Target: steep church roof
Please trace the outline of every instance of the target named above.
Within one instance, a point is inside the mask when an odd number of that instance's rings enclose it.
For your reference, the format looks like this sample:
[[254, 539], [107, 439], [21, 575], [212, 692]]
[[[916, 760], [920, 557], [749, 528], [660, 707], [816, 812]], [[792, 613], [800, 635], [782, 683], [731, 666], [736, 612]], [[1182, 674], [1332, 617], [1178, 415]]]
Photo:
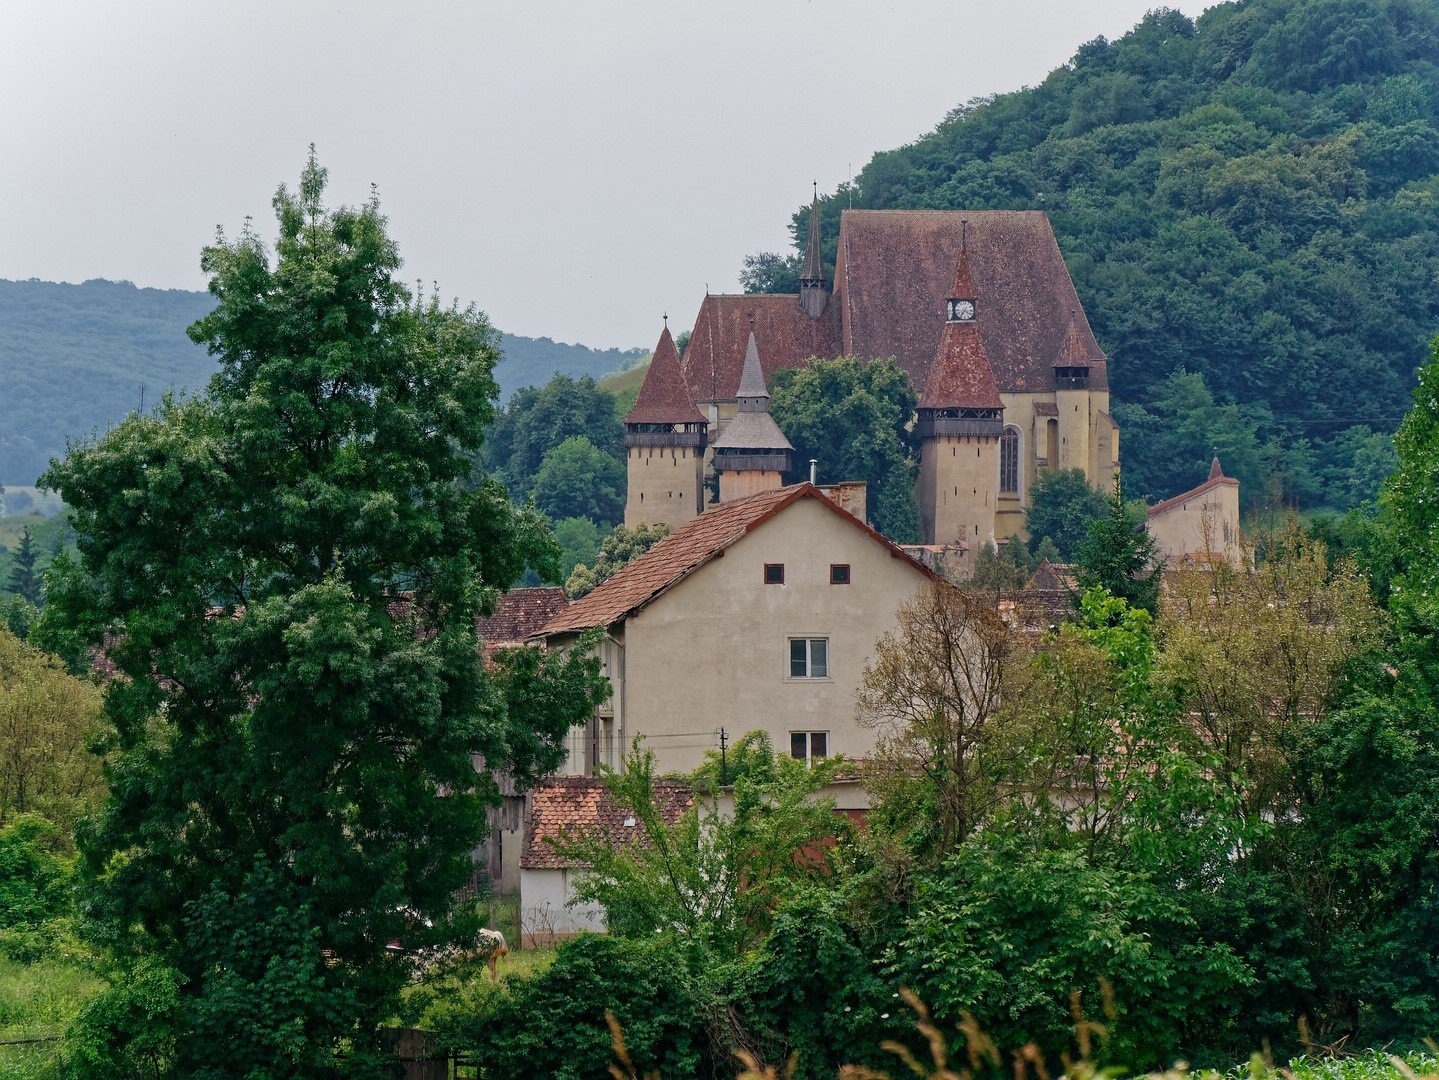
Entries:
[[686, 383], [678, 354], [667, 324], [662, 332], [634, 405], [622, 422], [629, 424], [659, 424], [706, 423], [706, 418], [695, 405]]
[[800, 281], [817, 281], [824, 279], [824, 270], [822, 256], [821, 229], [819, 206], [816, 185], [810, 213], [806, 251], [799, 277]]
[[[949, 320], [944, 323], [938, 347], [918, 406], [920, 410], [962, 408], [999, 409], [1003, 407], [992, 368], [978, 326], [977, 319], [968, 321]], [[948, 298], [972, 297], [976, 295], [966, 251], [962, 249]]]
[[747, 336], [752, 330], [763, 344], [762, 369], [767, 381], [776, 370], [803, 366], [812, 357], [832, 358], [839, 355], [840, 328], [837, 304], [830, 302], [819, 319], [810, 318], [800, 306], [798, 294], [749, 294], [731, 295], [708, 294], [701, 304], [684, 356], [684, 371], [693, 401], [734, 401], [745, 357]]
[[[1087, 354], [1101, 358], [1046, 215], [1039, 211], [844, 210], [842, 217], [832, 305], [842, 311], [841, 351], [865, 357], [893, 356], [923, 390], [942, 335], [944, 308], [962, 246], [966, 247], [976, 277], [979, 331], [1000, 391], [1030, 393], [1054, 390], [1052, 362], [1063, 346], [1069, 329], [1069, 313], [1077, 312], [1078, 331]], [[1102, 360], [1091, 368], [1090, 388], [1107, 389], [1107, 373]]]
[[1092, 367], [1106, 361], [1105, 355], [1099, 350], [1091, 335], [1086, 338], [1075, 313], [1071, 313], [1065, 339], [1052, 366], [1057, 367]]

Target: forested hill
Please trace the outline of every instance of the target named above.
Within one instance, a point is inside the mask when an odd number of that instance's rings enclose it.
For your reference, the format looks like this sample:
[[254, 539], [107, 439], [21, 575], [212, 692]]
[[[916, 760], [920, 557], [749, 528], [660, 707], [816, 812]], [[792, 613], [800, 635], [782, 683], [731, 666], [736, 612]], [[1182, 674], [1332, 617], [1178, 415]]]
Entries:
[[[148, 403], [170, 388], [203, 388], [216, 367], [206, 352], [186, 338], [185, 327], [209, 311], [214, 302], [208, 293], [138, 288], [127, 282], [93, 280], [80, 285], [0, 280], [0, 483], [29, 485], [54, 456], [63, 456], [67, 437], [76, 438], [114, 423], [140, 404], [142, 386]], [[520, 386], [543, 384], [555, 373], [600, 377], [639, 361], [647, 350], [601, 350], [506, 334], [501, 341], [505, 359], [495, 371], [505, 398]]]
[[[1439, 0], [1248, 0], [1214, 6], [1194, 21], [1175, 11], [1154, 11], [1120, 41], [1093, 40], [1039, 86], [969, 102], [912, 145], [875, 155], [853, 182], [822, 201], [824, 232], [831, 261], [842, 208], [1047, 209], [1099, 341], [1108, 353], [1125, 473], [1131, 490], [1157, 498], [1202, 481], [1214, 450], [1251, 493], [1277, 483], [1292, 502], [1346, 505], [1369, 492], [1393, 459], [1387, 439], [1408, 404], [1415, 373], [1439, 319]], [[746, 286], [768, 290], [795, 274], [799, 258], [747, 258]], [[808, 208], [795, 215], [796, 237], [806, 236]]]

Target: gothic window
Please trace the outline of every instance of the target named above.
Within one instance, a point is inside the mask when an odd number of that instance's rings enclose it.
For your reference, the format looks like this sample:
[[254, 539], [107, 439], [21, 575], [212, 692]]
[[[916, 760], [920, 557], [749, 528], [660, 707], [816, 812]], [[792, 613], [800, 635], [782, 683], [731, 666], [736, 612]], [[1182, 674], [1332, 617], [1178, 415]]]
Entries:
[[1000, 492], [1017, 494], [1019, 490], [1019, 431], [1013, 427], [1005, 427], [1000, 439]]

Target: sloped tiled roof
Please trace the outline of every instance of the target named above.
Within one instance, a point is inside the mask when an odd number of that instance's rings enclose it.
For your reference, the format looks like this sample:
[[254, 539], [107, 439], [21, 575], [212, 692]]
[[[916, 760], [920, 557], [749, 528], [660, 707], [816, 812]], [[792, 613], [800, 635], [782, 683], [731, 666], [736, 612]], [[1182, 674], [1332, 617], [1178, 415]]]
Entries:
[[797, 294], [745, 295], [707, 295], [700, 307], [682, 363], [693, 401], [735, 401], [750, 331], [757, 336], [766, 385], [776, 370], [802, 366], [812, 357], [830, 358], [839, 355], [839, 322], [834, 303], [829, 304], [820, 319], [812, 319], [800, 308]]
[[[925, 409], [973, 408], [998, 409], [1003, 407], [991, 364], [975, 321], [946, 321], [944, 325], [935, 357], [918, 408]], [[966, 252], [962, 251], [949, 297], [973, 296], [973, 286]]]
[[869, 526], [838, 507], [811, 484], [803, 483], [716, 505], [685, 524], [590, 593], [550, 620], [537, 637], [576, 632], [596, 626], [607, 626], [635, 612], [786, 507], [803, 498], [811, 498], [882, 545], [926, 576], [937, 576]]
[[1208, 479], [1203, 483], [1194, 488], [1156, 504], [1148, 509], [1148, 517], [1154, 517], [1164, 513], [1188, 501], [1196, 498], [1220, 486], [1239, 486], [1239, 479], [1224, 476], [1218, 457], [1214, 457]]
[[633, 407], [622, 421], [627, 424], [659, 424], [704, 423], [707, 419], [696, 407], [688, 389], [674, 342], [667, 325], [663, 330]]
[[1039, 563], [1025, 588], [1029, 590], [1051, 591], [1056, 590], [1072, 590], [1075, 586], [1074, 575], [1068, 566], [1055, 566], [1045, 557]]
[[824, 278], [822, 257], [821, 224], [816, 184], [810, 213], [805, 257], [798, 277], [802, 281], [816, 281]]
[[[648, 847], [649, 840], [639, 822], [626, 826], [625, 821], [635, 819], [615, 805], [601, 779], [585, 776], [550, 777], [529, 792], [529, 821], [524, 849], [519, 864], [522, 869], [563, 869], [583, 865], [558, 855], [550, 841], [569, 835], [599, 834], [608, 838], [613, 847]], [[693, 804], [693, 793], [686, 785], [658, 780], [654, 785], [657, 806], [666, 821], [674, 825]]]
[[[842, 215], [834, 292], [842, 318], [841, 351], [865, 357], [894, 356], [922, 391], [944, 327], [945, 304], [962, 247], [967, 248], [977, 287], [978, 327], [999, 388], [1004, 392], [1046, 392], [1054, 389], [1052, 363], [1064, 345], [1073, 312], [1086, 355], [1100, 356], [1046, 215], [1039, 211], [845, 210]], [[1108, 387], [1103, 361], [1093, 364], [1089, 385], [1097, 390]], [[776, 352], [770, 362], [785, 366], [787, 359]]]
[[1096, 364], [1104, 363], [1106, 359], [1091, 336], [1087, 336], [1081, 329], [1077, 317], [1071, 314], [1064, 341], [1052, 366], [1057, 367], [1091, 367]]
[[482, 641], [491, 646], [513, 645], [523, 643], [557, 614], [569, 606], [569, 601], [563, 589], [558, 587], [515, 588], [501, 596], [493, 615], [476, 620], [476, 630]]

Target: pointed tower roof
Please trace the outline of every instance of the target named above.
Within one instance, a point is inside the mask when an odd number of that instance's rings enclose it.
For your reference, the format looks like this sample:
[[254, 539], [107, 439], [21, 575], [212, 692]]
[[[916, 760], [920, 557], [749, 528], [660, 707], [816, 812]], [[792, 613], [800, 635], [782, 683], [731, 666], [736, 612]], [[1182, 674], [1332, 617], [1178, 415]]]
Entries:
[[824, 278], [819, 206], [816, 181], [812, 202], [808, 227], [808, 239], [804, 261], [799, 274], [799, 281], [818, 281]]
[[1224, 478], [1224, 474], [1217, 454], [1213, 459], [1207, 480], [1211, 481]]
[[751, 331], [748, 338], [745, 357], [740, 379], [736, 393], [737, 398], [769, 398], [759, 358], [755, 333]]
[[1066, 335], [1057, 357], [1052, 366], [1057, 368], [1064, 367], [1088, 367], [1105, 361], [1105, 356], [1096, 349], [1092, 349], [1082, 330], [1077, 313], [1071, 312]]
[[[785, 451], [794, 449], [768, 412], [769, 397], [760, 363], [755, 335], [751, 330], [747, 346], [745, 362], [737, 393], [739, 411], [730, 421], [712, 445], [716, 451]], [[723, 468], [722, 455], [716, 457], [716, 468]]]
[[633, 407], [623, 420], [624, 424], [658, 424], [707, 423], [706, 418], [698, 409], [691, 398], [674, 342], [666, 323]]
[[[918, 407], [922, 410], [963, 408], [1002, 409], [1003, 405], [989, 358], [983, 344], [972, 308], [967, 319], [954, 316], [955, 305], [950, 303], [951, 316], [945, 324], [938, 348]], [[951, 300], [972, 299], [975, 295], [966, 249], [962, 248], [950, 296]]]

